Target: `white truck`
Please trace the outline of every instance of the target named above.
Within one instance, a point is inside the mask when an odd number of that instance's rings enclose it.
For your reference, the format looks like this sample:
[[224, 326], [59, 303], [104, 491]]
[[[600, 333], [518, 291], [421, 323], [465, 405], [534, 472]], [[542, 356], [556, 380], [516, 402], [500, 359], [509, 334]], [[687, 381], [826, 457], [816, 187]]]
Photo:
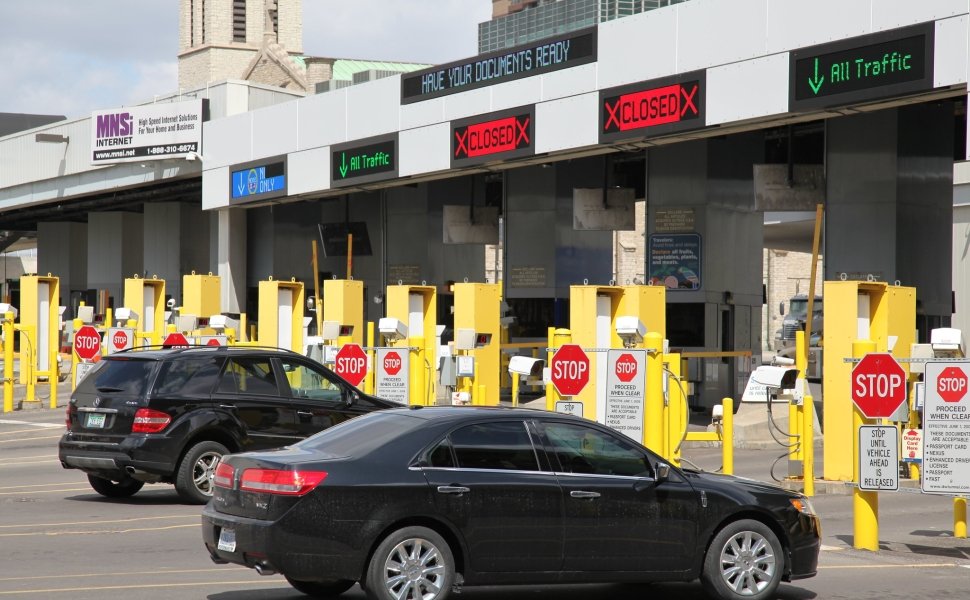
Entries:
[[[779, 314], [783, 315], [782, 328], [775, 334], [775, 349], [779, 356], [794, 358], [795, 354], [795, 336], [797, 331], [804, 331], [808, 316], [808, 294], [800, 293], [789, 299], [787, 314], [784, 301], [779, 306]], [[822, 375], [823, 306], [822, 297], [816, 295], [813, 304], [813, 315], [811, 332], [809, 361], [806, 377], [810, 380], [820, 380]]]

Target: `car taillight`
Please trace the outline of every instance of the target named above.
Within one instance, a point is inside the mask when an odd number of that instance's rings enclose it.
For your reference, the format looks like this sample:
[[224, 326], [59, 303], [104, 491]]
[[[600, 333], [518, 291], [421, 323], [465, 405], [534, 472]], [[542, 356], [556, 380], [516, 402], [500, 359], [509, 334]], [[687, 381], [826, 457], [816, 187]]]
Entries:
[[66, 411], [65, 420], [66, 427], [69, 431], [71, 428], [72, 407], [70, 404], [66, 407]]
[[145, 408], [137, 409], [132, 427], [132, 433], [156, 433], [162, 431], [171, 422], [171, 418], [168, 414], [154, 410]]
[[280, 495], [299, 496], [304, 495], [313, 489], [327, 477], [327, 472], [319, 471], [297, 471], [262, 469], [245, 469], [242, 474], [240, 484], [240, 490]]
[[213, 482], [215, 486], [230, 489], [232, 490], [235, 470], [232, 466], [224, 462], [220, 462], [216, 468], [213, 478]]

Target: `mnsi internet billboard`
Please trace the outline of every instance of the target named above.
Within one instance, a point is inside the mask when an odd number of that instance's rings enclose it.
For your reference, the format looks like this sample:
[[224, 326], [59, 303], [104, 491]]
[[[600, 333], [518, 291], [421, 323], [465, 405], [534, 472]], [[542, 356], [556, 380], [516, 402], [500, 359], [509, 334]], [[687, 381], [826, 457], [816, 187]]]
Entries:
[[164, 103], [93, 112], [91, 119], [91, 164], [104, 164], [184, 157], [191, 152], [201, 152], [203, 113], [203, 100], [197, 99], [175, 103]]

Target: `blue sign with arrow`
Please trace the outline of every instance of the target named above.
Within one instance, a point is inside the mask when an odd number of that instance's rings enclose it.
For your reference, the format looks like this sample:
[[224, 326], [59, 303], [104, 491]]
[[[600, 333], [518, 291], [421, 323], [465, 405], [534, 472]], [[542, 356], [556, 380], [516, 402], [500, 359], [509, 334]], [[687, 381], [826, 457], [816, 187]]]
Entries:
[[286, 196], [286, 175], [285, 162], [281, 161], [265, 164], [254, 164], [231, 170], [231, 200], [249, 201], [282, 196]]

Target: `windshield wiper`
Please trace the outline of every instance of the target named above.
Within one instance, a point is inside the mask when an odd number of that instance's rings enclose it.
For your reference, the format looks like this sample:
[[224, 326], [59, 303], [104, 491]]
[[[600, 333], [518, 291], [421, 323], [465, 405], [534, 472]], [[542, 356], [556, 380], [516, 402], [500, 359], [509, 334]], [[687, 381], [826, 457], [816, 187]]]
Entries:
[[108, 386], [100, 386], [95, 389], [100, 392], [121, 392], [125, 389], [116, 387]]

